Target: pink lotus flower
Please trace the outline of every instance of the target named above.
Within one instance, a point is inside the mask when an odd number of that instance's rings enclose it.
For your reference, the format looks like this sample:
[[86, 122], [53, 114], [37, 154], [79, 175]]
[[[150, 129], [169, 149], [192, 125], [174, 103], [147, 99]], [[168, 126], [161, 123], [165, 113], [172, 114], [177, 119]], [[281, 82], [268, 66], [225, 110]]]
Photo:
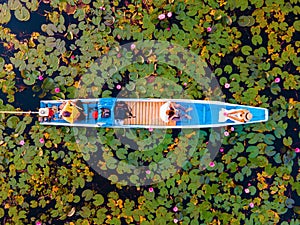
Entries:
[[229, 132], [228, 131], [224, 131], [224, 135], [227, 136], [229, 136]]
[[71, 59], [74, 60], [75, 58], [74, 54], [73, 56], [72, 54]]
[[177, 212], [178, 210], [179, 209], [175, 206], [173, 209], [174, 212]]
[[212, 30], [211, 26], [210, 28], [209, 26], [207, 29], [207, 32], [211, 32]]
[[247, 193], [247, 194], [251, 191], [247, 188], [244, 189], [245, 193]]
[[54, 89], [55, 93], [59, 93], [60, 91], [60, 87], [59, 89], [58, 87]]
[[116, 87], [116, 89], [120, 90], [122, 87], [122, 86], [118, 84]]
[[300, 153], [300, 149], [299, 148], [295, 148], [295, 152], [298, 153]]
[[40, 143], [44, 143], [44, 139], [42, 138], [40, 138], [39, 141]]
[[224, 152], [224, 148], [220, 148], [219, 150], [220, 152]]
[[252, 202], [249, 204], [250, 208], [253, 208], [254, 207], [254, 203]]
[[25, 143], [25, 142], [26, 141], [22, 140], [18, 143], [23, 146]]
[[279, 83], [280, 82], [280, 78], [278, 77], [276, 78], [275, 78], [274, 82], [277, 83]]
[[231, 86], [230, 85], [229, 83], [225, 83], [224, 87], [227, 89]]
[[150, 175], [149, 174], [152, 172], [150, 170], [146, 170], [146, 174]]
[[133, 50], [137, 47], [136, 46], [135, 44], [131, 44], [131, 47], [130, 45], [131, 50]]
[[248, 183], [248, 187], [251, 186], [251, 183]]
[[168, 12], [167, 15], [167, 17], [170, 17], [168, 18], [172, 17], [172, 12]]
[[165, 14], [160, 14], [158, 17], [159, 20], [162, 20], [166, 18]]
[[42, 75], [39, 75], [38, 78], [39, 80], [43, 80], [44, 79]]
[[209, 165], [210, 167], [214, 167], [215, 165], [215, 163], [214, 162], [210, 162]]
[[183, 86], [187, 86], [187, 85], [186, 81], [183, 85]]
[[175, 218], [173, 221], [174, 223], [178, 223], [178, 219]]
[[122, 54], [120, 53], [118, 53], [117, 56], [119, 58], [121, 58]]
[[172, 29], [169, 27], [167, 27], [166, 30], [169, 31]]
[[36, 225], [42, 225], [42, 224], [39, 220], [38, 222], [37, 220]]
[[151, 133], [153, 130], [153, 128], [148, 128], [148, 129]]
[[149, 192], [153, 192], [154, 190], [151, 186], [149, 189]]

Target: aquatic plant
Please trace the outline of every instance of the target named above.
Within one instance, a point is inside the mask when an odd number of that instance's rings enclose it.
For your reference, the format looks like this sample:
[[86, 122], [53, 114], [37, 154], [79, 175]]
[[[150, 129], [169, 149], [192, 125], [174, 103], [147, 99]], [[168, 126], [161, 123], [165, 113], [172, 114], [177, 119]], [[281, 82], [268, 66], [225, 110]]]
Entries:
[[[0, 110], [13, 110], [23, 107], [23, 98], [18, 96], [29, 90], [40, 98], [61, 98], [126, 96], [134, 97], [193, 98], [198, 99], [220, 97], [229, 102], [270, 108], [270, 117], [267, 123], [226, 128], [222, 134], [225, 139], [216, 159], [205, 158], [206, 166], [204, 171], [200, 162], [206, 153], [209, 130], [187, 130], [176, 133], [170, 130], [144, 129], [121, 130], [105, 129], [96, 129], [97, 136], [87, 138], [88, 129], [40, 126], [31, 116], [8, 115], [0, 114], [0, 175], [1, 179], [0, 220], [7, 224], [122, 224], [253, 224], [298, 224], [300, 211], [299, 141], [300, 107], [298, 94], [300, 85], [299, 66], [299, 41], [295, 39], [299, 29], [299, 9], [297, 2], [244, 0], [234, 1], [129, 1], [51, 0], [38, 1], [9, 0], [0, 4], [0, 87], [1, 91]], [[206, 68], [211, 69], [221, 85], [224, 96], [214, 89], [202, 90], [201, 85], [209, 88], [210, 80], [202, 76]], [[42, 25], [34, 28], [34, 32], [26, 33], [25, 25], [34, 26], [32, 19], [37, 14], [41, 14]], [[186, 49], [202, 57], [203, 63], [182, 55], [182, 49]], [[153, 39], [173, 44], [170, 55], [165, 45], [153, 49]], [[142, 171], [131, 171], [128, 165], [149, 165], [149, 169]], [[94, 158], [101, 172], [97, 172], [87, 163]], [[137, 186], [125, 186], [124, 176], [128, 176], [130, 181]], [[141, 180], [154, 181], [151, 185], [141, 187]], [[18, 30], [12, 25], [18, 22], [25, 26]], [[173, 64], [161, 63], [166, 58]], [[162, 168], [164, 172], [158, 175], [157, 171]], [[130, 41], [128, 48], [123, 47]], [[183, 160], [187, 154], [189, 159]], [[30, 103], [36, 100], [28, 99]]]

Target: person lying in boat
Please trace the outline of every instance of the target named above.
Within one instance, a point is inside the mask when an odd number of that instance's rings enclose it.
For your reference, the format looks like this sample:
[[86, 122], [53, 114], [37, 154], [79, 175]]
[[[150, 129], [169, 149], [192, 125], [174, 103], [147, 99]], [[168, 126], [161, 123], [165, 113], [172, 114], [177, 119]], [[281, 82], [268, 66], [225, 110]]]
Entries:
[[183, 118], [191, 119], [191, 117], [187, 114], [185, 114], [193, 109], [191, 108], [185, 109], [184, 107], [179, 104], [173, 103], [170, 101], [168, 101], [160, 107], [160, 117], [164, 122], [168, 122], [173, 120], [177, 121], [182, 119]]
[[83, 105], [81, 101], [80, 100], [74, 101], [69, 100], [69, 101], [62, 103], [59, 107], [60, 110], [61, 108], [61, 111], [59, 115], [65, 120], [68, 122], [73, 123], [78, 120], [80, 121], [85, 119], [87, 115], [84, 113], [83, 109]]
[[228, 118], [229, 119], [235, 122], [240, 122], [245, 123], [249, 121], [253, 118], [253, 116], [250, 112], [250, 111], [244, 109], [236, 110], [230, 110], [222, 109], [220, 113], [220, 117], [219, 121], [221, 122], [225, 122]]

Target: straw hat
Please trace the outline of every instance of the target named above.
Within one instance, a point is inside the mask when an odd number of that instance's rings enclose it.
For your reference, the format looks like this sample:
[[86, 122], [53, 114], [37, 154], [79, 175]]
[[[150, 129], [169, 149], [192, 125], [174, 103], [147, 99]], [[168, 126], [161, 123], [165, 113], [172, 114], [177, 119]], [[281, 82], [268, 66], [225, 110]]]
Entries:
[[253, 117], [253, 115], [248, 111], [246, 111], [245, 114], [245, 121], [248, 121], [252, 119]]

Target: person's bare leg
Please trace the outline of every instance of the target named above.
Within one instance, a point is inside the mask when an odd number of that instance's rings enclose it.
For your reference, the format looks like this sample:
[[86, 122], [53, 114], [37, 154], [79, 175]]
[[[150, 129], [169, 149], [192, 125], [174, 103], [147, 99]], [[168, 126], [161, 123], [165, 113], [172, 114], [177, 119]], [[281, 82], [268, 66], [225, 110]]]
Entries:
[[187, 108], [187, 109], [181, 105], [176, 103], [174, 103], [174, 107], [182, 110], [187, 113], [188, 112], [192, 110], [194, 109], [191, 107]]
[[184, 114], [183, 116], [188, 119], [191, 120], [193, 118], [187, 114]]
[[186, 110], [182, 105], [175, 103], [173, 103], [174, 107], [178, 109], [180, 109], [184, 111]]

